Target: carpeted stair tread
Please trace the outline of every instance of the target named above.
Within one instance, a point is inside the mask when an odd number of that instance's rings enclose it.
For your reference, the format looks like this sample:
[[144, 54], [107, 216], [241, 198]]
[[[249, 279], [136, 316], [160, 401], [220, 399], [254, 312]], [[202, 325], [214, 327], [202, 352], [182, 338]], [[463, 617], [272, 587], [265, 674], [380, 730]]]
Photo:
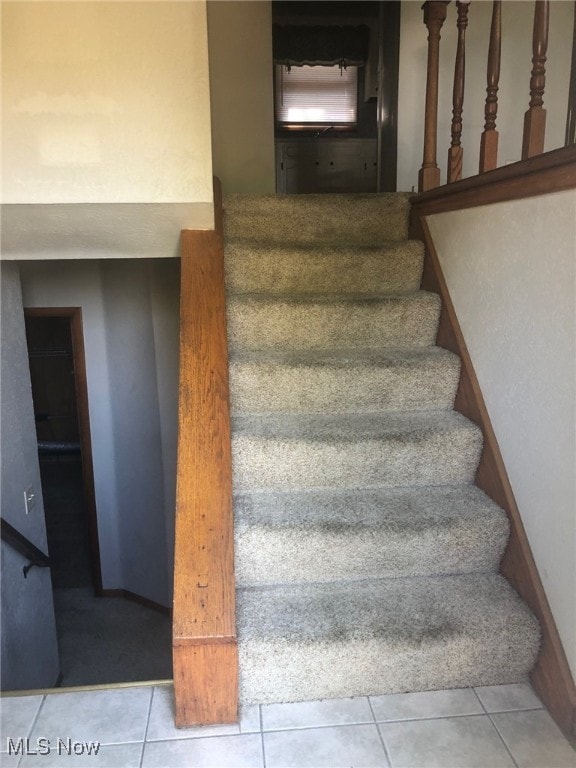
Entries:
[[432, 411], [424, 412], [405, 412], [357, 414], [277, 414], [239, 415], [233, 417], [232, 422], [236, 433], [281, 440], [295, 440], [319, 443], [338, 441], [345, 443], [353, 443], [364, 440], [376, 441], [397, 438], [402, 440], [409, 436], [422, 437], [432, 433], [452, 433], [459, 431], [477, 437], [481, 432], [475, 424], [457, 412]]
[[524, 680], [534, 663], [540, 642], [537, 621], [496, 568], [509, 536], [506, 514], [473, 484], [482, 448], [482, 430], [452, 409], [460, 368], [457, 357], [435, 346], [441, 307], [438, 295], [418, 289], [423, 267], [423, 245], [408, 240], [409, 194], [355, 195], [230, 195], [223, 200], [232, 424], [232, 446], [240, 690], [243, 703], [267, 703], [511, 683]]
[[228, 300], [228, 339], [231, 352], [242, 349], [265, 350], [321, 349], [354, 347], [359, 348], [421, 346], [434, 346], [440, 310], [440, 300], [436, 294], [420, 291], [404, 294], [371, 296], [365, 295], [338, 296], [330, 295], [290, 295], [274, 296], [259, 294], [232, 295]]
[[441, 411], [426, 412], [351, 414], [267, 414], [234, 416], [232, 420], [233, 481], [235, 490], [347, 487], [356, 488], [409, 485], [438, 485], [467, 483], [472, 481], [482, 445], [482, 434], [478, 427], [457, 413]]
[[499, 684], [524, 680], [534, 662], [539, 644], [539, 629], [536, 621], [504, 578], [496, 574], [474, 574], [470, 575], [240, 588], [238, 592], [237, 620], [239, 640], [241, 701], [246, 702], [290, 701]]
[[237, 583], [244, 586], [309, 581], [332, 581], [345, 579], [396, 578], [416, 575], [495, 571], [507, 541], [509, 528], [506, 514], [479, 489], [471, 486], [458, 486], [392, 489], [261, 492], [237, 494], [234, 499], [236, 542], [235, 546]]
[[226, 246], [226, 285], [229, 293], [261, 292], [278, 294], [323, 292], [344, 294], [404, 291], [413, 291], [419, 288], [423, 265], [423, 243], [412, 240], [403, 242], [386, 242], [377, 247], [341, 245], [326, 245], [322, 243], [288, 245], [281, 243], [257, 241], [227, 241]]
[[233, 413], [282, 412], [372, 412], [377, 411], [452, 409], [460, 368], [459, 357], [437, 346], [422, 348], [363, 350], [315, 350], [238, 352], [232, 355], [230, 361], [231, 404]]
[[407, 239], [408, 231], [409, 194], [385, 193], [381, 194], [234, 195], [228, 195], [224, 200], [224, 230], [226, 239], [242, 239], [272, 241], [284, 243], [311, 243], [364, 245], [371, 246], [389, 240], [399, 241]]

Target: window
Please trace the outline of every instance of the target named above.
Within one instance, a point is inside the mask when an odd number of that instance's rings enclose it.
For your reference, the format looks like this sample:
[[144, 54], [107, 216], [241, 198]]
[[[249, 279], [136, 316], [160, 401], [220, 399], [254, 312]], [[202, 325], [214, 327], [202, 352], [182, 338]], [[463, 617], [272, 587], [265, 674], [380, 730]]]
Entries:
[[332, 125], [355, 126], [357, 119], [357, 66], [350, 66], [342, 69], [338, 66], [294, 66], [289, 69], [278, 63], [275, 67], [275, 111], [277, 123], [282, 126], [315, 126]]

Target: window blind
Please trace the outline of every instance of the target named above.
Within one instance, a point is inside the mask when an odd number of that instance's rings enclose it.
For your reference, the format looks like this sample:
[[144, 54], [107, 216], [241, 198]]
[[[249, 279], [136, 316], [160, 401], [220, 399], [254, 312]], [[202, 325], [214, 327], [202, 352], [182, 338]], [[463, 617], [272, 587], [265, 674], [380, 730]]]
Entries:
[[284, 65], [276, 64], [275, 68], [276, 86], [276, 120], [283, 124], [355, 124], [357, 119], [357, 67], [353, 66], [343, 69], [337, 66], [294, 66], [288, 71]]

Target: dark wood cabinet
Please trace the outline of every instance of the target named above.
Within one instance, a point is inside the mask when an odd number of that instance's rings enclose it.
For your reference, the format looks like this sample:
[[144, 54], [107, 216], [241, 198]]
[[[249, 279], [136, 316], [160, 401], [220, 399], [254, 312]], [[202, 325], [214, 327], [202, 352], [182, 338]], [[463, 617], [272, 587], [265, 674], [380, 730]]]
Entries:
[[276, 192], [291, 194], [298, 193], [375, 192], [377, 184], [377, 143], [375, 139], [346, 138], [344, 139], [320, 137], [316, 139], [276, 140]]

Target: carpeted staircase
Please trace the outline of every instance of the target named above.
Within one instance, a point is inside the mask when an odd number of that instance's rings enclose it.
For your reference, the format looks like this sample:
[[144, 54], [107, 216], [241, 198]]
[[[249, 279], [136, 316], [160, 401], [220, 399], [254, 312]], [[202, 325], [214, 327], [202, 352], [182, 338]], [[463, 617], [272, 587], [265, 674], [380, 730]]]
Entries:
[[472, 484], [482, 446], [481, 430], [452, 409], [459, 373], [459, 359], [434, 345], [440, 308], [438, 296], [419, 290], [423, 259], [422, 244], [407, 240], [408, 201], [406, 194], [374, 195], [230, 196], [225, 201], [225, 245], [233, 440], [233, 470], [241, 701], [274, 702], [506, 683], [523, 680], [534, 663], [540, 638], [536, 621], [497, 570], [508, 536], [506, 514]]

